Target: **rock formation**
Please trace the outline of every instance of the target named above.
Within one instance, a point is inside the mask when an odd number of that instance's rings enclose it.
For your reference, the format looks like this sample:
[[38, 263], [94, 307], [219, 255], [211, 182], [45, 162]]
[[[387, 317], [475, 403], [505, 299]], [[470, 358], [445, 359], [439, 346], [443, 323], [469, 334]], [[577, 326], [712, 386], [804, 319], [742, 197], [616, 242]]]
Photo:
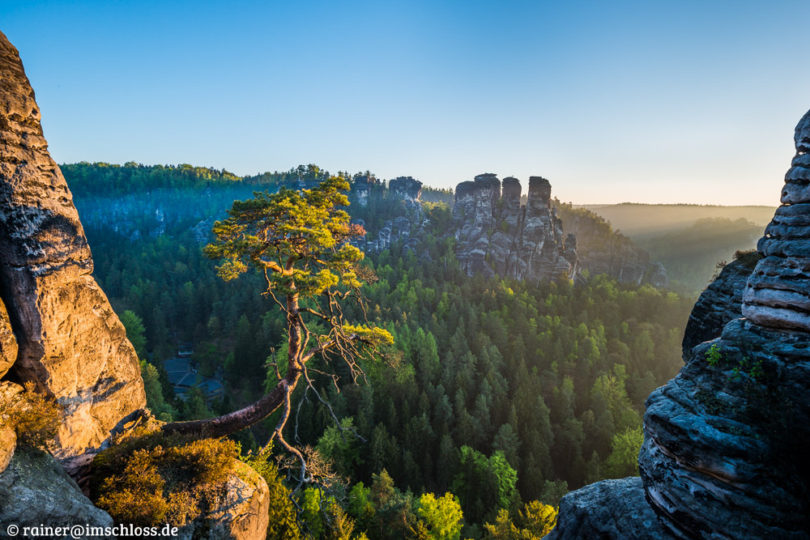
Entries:
[[[113, 520], [106, 512], [94, 506], [62, 468], [51, 456], [46, 453], [28, 448], [20, 448], [15, 454], [7, 470], [0, 477], [0, 530], [5, 534], [7, 526], [13, 524], [19, 527], [39, 527], [46, 525], [54, 527], [78, 525], [96, 527], [113, 527]], [[113, 538], [101, 535], [100, 538]]]
[[781, 198], [782, 205], [777, 210], [757, 248], [764, 256], [749, 279], [743, 297], [743, 316], [762, 326], [810, 331], [810, 153], [810, 112], [801, 119], [796, 128], [794, 136], [796, 155], [786, 176]]
[[[577, 497], [567, 496], [561, 500], [556, 528], [545, 538], [588, 539], [611, 539], [634, 540], [664, 539], [672, 537], [661, 526], [655, 513], [646, 502], [642, 482], [638, 476], [615, 480], [607, 480], [590, 485], [576, 491]], [[603, 504], [608, 499], [612, 504]]]
[[266, 481], [250, 467], [242, 463], [237, 463], [238, 473], [230, 476], [222, 486], [211, 486], [212, 493], [220, 491], [226, 493], [224, 500], [220, 501], [214, 511], [196, 519], [179, 530], [177, 538], [184, 540], [190, 540], [198, 538], [221, 539], [264, 539], [269, 522], [270, 493]]
[[[145, 406], [145, 396], [137, 358], [120, 322], [93, 278], [91, 254], [69, 190], [59, 169], [48, 153], [40, 122], [40, 114], [16, 49], [0, 33], [0, 293], [19, 349], [14, 362], [6, 376], [18, 381], [34, 381], [41, 390], [54, 396], [65, 408], [63, 423], [57, 436], [57, 456], [66, 458], [102, 444], [111, 429], [130, 413]], [[1, 338], [4, 359], [10, 350], [7, 339]], [[0, 322], [0, 336], [5, 335], [4, 324]]]
[[572, 278], [576, 272], [577, 264], [574, 238], [563, 239], [562, 224], [550, 204], [551, 183], [541, 177], [530, 177], [527, 204], [521, 207], [521, 186], [517, 179], [509, 177], [503, 180], [503, 187], [495, 174], [487, 173], [475, 177], [474, 181], [463, 182], [457, 185], [453, 213], [456, 224], [457, 256], [462, 267], [468, 274], [496, 275], [535, 282], [561, 277]]
[[719, 335], [726, 324], [732, 320], [742, 317], [742, 296], [746, 283], [756, 264], [762, 258], [758, 252], [748, 252], [743, 254], [725, 266], [717, 277], [700, 295], [690, 315], [685, 329], [682, 347], [684, 361], [688, 361], [691, 355], [692, 348]]
[[376, 184], [376, 179], [367, 175], [354, 176], [351, 186], [351, 192], [357, 204], [362, 207], [367, 206], [372, 184]]
[[423, 183], [409, 176], [405, 177], [398, 177], [393, 179], [388, 182], [389, 191], [397, 198], [409, 202], [419, 202]]
[[644, 419], [644, 442], [638, 459], [643, 488], [638, 483], [610, 484], [603, 482], [568, 494], [561, 502], [560, 521], [551, 538], [586, 538], [600, 535], [591, 518], [608, 507], [611, 516], [626, 511], [626, 501], [638, 497], [642, 489], [646, 500], [637, 509], [639, 520], [616, 520], [617, 528], [602, 537], [621, 538], [666, 537], [687, 538], [810, 538], [810, 471], [805, 452], [810, 443], [810, 228], [810, 162], [806, 161], [810, 145], [810, 112], [796, 126], [796, 155], [788, 172], [782, 202], [758, 247], [763, 256], [748, 278], [742, 297], [742, 318], [729, 321], [714, 340], [694, 346], [683, 369], [672, 381], [650, 394]]
[[[415, 250], [419, 240], [419, 236], [425, 223], [425, 218], [420, 201], [422, 186], [422, 182], [409, 177], [398, 177], [389, 181], [387, 199], [398, 206], [397, 212], [404, 214], [386, 220], [378, 230], [369, 232], [365, 238], [358, 243], [358, 247], [369, 252], [377, 252], [390, 248], [393, 242], [401, 242], [405, 250]], [[369, 194], [372, 187], [377, 185], [376, 179], [368, 180], [366, 176], [355, 177], [352, 187], [352, 192], [355, 199], [361, 206], [368, 206]], [[355, 220], [359, 224], [365, 226], [365, 222], [361, 220]]]

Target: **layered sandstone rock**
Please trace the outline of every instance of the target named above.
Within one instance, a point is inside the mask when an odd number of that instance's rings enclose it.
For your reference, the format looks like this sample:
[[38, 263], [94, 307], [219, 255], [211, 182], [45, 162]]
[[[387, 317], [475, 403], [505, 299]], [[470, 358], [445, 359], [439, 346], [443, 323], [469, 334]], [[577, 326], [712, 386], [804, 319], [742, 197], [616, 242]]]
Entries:
[[[646, 502], [658, 517], [658, 524], [667, 532], [657, 535], [681, 538], [810, 538], [810, 467], [805, 456], [810, 442], [810, 244], [810, 202], [803, 193], [810, 180], [805, 156], [810, 148], [810, 112], [799, 122], [795, 137], [797, 154], [787, 175], [782, 202], [758, 247], [762, 257], [747, 280], [742, 299], [742, 317], [728, 321], [717, 338], [691, 348], [687, 363], [675, 378], [649, 395], [644, 422], [645, 439], [638, 459]], [[628, 492], [603, 485], [599, 497], [593, 497], [593, 485], [565, 496], [560, 507], [580, 509], [579, 518], [561, 518], [554, 538], [586, 538], [600, 535], [598, 527], [587, 525], [605, 506], [619, 513]], [[624, 520], [604, 538], [643, 537], [644, 520]], [[727, 306], [734, 306], [734, 293], [727, 291]], [[738, 267], [728, 272], [744, 272]]]
[[[457, 256], [462, 267], [469, 275], [480, 274], [491, 276], [495, 275], [536, 282], [562, 277], [574, 277], [577, 263], [575, 245], [568, 245], [563, 238], [562, 224], [550, 204], [550, 183], [542, 177], [530, 177], [527, 204], [520, 206], [521, 186], [517, 179], [509, 177], [504, 180], [503, 191], [500, 181], [495, 174], [487, 173], [475, 177], [474, 181], [463, 182], [457, 185], [453, 213], [456, 224]], [[570, 244], [575, 244], [569, 237]]]
[[758, 244], [758, 249], [765, 258], [759, 262], [747, 284], [743, 297], [742, 314], [750, 320], [764, 326], [810, 331], [810, 154], [810, 111], [797, 124], [794, 136], [796, 155], [786, 176], [781, 198], [782, 203]]
[[0, 294], [7, 310], [19, 349], [11, 374], [18, 380], [35, 382], [41, 390], [54, 396], [65, 409], [63, 422], [58, 434], [56, 454], [60, 457], [69, 457], [101, 444], [111, 429], [130, 413], [145, 406], [145, 396], [136, 355], [106, 297], [93, 279], [91, 254], [69, 190], [58, 167], [49, 155], [40, 122], [40, 113], [16, 49], [0, 33]]
[[590, 539], [610, 539], [633, 540], [668, 539], [674, 538], [661, 524], [652, 508], [646, 503], [644, 490], [640, 477], [632, 477], [618, 480], [607, 480], [589, 485], [575, 492], [577, 497], [567, 496], [561, 500], [558, 517], [558, 522], [554, 530], [544, 538], [549, 540]]

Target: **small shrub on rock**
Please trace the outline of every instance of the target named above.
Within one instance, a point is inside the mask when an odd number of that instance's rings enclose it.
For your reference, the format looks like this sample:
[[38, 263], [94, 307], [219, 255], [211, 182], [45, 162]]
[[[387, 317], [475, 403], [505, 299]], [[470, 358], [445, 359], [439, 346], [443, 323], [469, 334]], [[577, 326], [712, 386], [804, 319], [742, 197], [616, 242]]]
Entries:
[[0, 412], [0, 426], [7, 426], [14, 430], [19, 444], [44, 449], [47, 445], [56, 435], [60, 422], [59, 417], [61, 408], [54, 399], [36, 391], [34, 383], [27, 382], [23, 391], [13, 396], [9, 405]]
[[96, 505], [108, 512], [117, 522], [148, 526], [168, 523], [177, 526], [183, 526], [216, 507], [224, 495], [226, 480], [235, 471], [239, 450], [237, 443], [227, 439], [207, 439], [193, 440], [180, 436], [165, 436], [161, 432], [131, 436], [99, 454], [94, 461], [91, 483], [91, 493]]

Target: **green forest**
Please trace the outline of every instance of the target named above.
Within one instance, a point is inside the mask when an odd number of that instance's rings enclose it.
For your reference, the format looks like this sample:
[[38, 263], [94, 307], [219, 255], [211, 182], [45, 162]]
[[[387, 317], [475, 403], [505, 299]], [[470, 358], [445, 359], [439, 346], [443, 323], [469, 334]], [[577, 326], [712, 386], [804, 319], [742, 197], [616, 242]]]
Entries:
[[[395, 337], [393, 348], [362, 365], [365, 376], [354, 382], [350, 374], [321, 360], [312, 388], [300, 387], [293, 396], [294, 410], [285, 437], [323, 467], [325, 482], [297, 489], [281, 449], [272, 450], [277, 458], [257, 466], [271, 485], [274, 500], [269, 538], [406, 538], [538, 538], [552, 526], [558, 499], [569, 490], [600, 479], [637, 474], [636, 458], [641, 441], [641, 416], [648, 393], [671, 378], [682, 365], [680, 343], [694, 297], [652, 287], [622, 285], [601, 274], [579, 282], [530, 283], [468, 276], [459, 270], [450, 234], [452, 192], [423, 189], [425, 228], [416, 250], [394, 242], [388, 250], [366, 254], [364, 264], [373, 278], [363, 289], [367, 312], [352, 304], [345, 307], [346, 318], [366, 318]], [[248, 199], [253, 191], [314, 186], [329, 175], [314, 165], [242, 179], [225, 171], [185, 166], [156, 167], [81, 163], [61, 166], [73, 193], [94, 255], [96, 277], [121, 318], [140, 357], [149, 407], [162, 420], [198, 419], [228, 412], [257, 399], [265, 391], [270, 365], [283, 355], [286, 341], [284, 316], [264, 292], [264, 281], [256, 271], [226, 283], [217, 276], [215, 265], [203, 252], [215, 220], [223, 218], [234, 199]], [[373, 233], [384, 220], [407, 212], [388, 192], [384, 182], [374, 179], [367, 206], [350, 205], [347, 211]], [[198, 381], [215, 381], [223, 391], [206, 393], [205, 385], [194, 385], [179, 399], [172, 386], [166, 360], [187, 356]], [[234, 437], [247, 461], [254, 460], [278, 421], [277, 414]], [[374, 178], [369, 172], [342, 176]]]

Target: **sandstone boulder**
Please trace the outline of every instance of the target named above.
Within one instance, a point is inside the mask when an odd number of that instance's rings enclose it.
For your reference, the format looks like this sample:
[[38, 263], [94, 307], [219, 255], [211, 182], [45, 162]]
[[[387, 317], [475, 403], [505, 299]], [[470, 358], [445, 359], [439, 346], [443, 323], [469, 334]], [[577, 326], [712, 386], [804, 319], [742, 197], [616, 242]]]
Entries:
[[49, 155], [40, 122], [40, 112], [16, 49], [0, 33], [0, 295], [7, 309], [19, 350], [12, 372], [18, 380], [35, 382], [40, 390], [53, 395], [64, 408], [64, 420], [57, 436], [55, 453], [61, 458], [81, 454], [85, 449], [99, 446], [122, 418], [145, 405], [145, 396], [137, 358], [120, 322], [93, 278], [91, 254], [70, 192], [58, 167]]
[[561, 499], [557, 527], [545, 538], [549, 540], [587, 540], [596, 538], [629, 540], [666, 539], [675, 538], [663, 527], [655, 513], [646, 502], [642, 482], [638, 476], [616, 480], [607, 480], [593, 484], [568, 494]]
[[17, 439], [15, 431], [10, 426], [4, 425], [0, 425], [0, 473], [6, 470], [14, 454], [16, 447]]
[[4, 303], [0, 299], [0, 379], [4, 376], [16, 361], [18, 350], [17, 342], [12, 329], [10, 320]]
[[[18, 448], [8, 468], [0, 475], [0, 534], [5, 534], [8, 526], [13, 524], [19, 527], [38, 527], [44, 524], [55, 527], [59, 526], [86, 525], [94, 527], [113, 527], [113, 521], [108, 514], [94, 506], [62, 468], [49, 454], [28, 448]], [[102, 534], [99, 538], [112, 538]], [[58, 538], [70, 538], [69, 534]], [[90, 537], [81, 534], [81, 538]]]
[[195, 520], [181, 529], [177, 537], [186, 540], [203, 538], [212, 540], [227, 539], [250, 540], [264, 540], [269, 522], [269, 489], [264, 479], [250, 467], [242, 463], [237, 463], [237, 473], [229, 477], [223, 489], [226, 495], [214, 511]]

